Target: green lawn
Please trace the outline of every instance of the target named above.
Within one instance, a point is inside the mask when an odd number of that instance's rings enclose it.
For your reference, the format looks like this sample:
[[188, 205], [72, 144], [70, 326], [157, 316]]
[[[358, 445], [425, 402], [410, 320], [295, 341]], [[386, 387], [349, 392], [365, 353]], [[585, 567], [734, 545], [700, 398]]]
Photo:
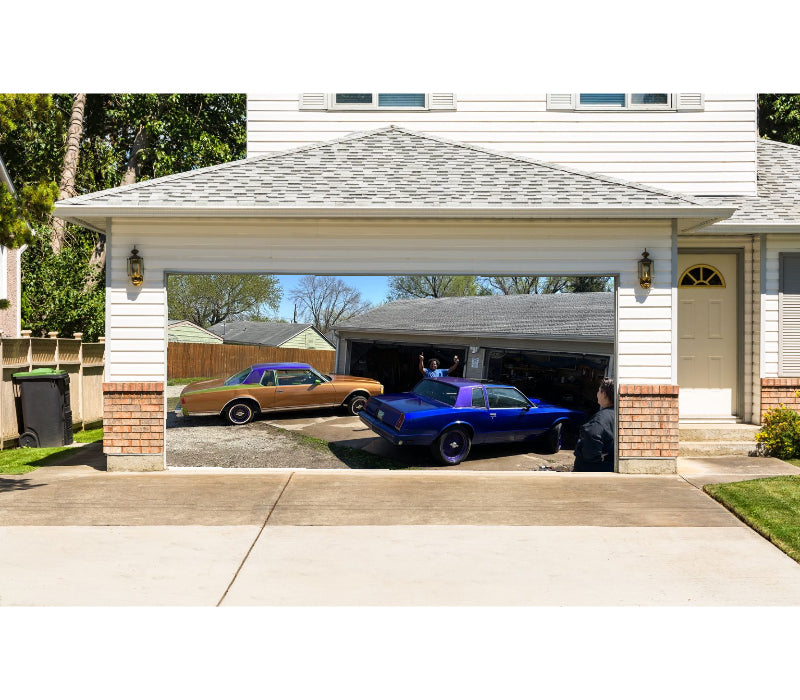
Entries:
[[[57, 456], [61, 458], [69, 456], [79, 451], [83, 447], [50, 447], [48, 448], [19, 448], [0, 451], [0, 474], [24, 474], [53, 462]], [[75, 442], [84, 443], [93, 443], [103, 439], [103, 428], [91, 430], [75, 432], [74, 437]]]
[[[743, 521], [774, 544], [791, 557], [800, 563], [800, 475], [790, 475], [723, 484], [707, 484], [703, 490], [721, 503]], [[791, 463], [800, 466], [800, 460], [792, 460]]]

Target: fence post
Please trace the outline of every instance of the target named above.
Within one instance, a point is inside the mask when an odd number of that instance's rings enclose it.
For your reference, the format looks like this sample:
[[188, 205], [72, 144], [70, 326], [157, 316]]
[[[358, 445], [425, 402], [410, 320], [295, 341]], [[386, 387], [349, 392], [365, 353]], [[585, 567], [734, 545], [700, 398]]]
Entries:
[[82, 332], [76, 332], [72, 334], [75, 339], [80, 341], [78, 352], [78, 360], [79, 364], [78, 377], [78, 404], [80, 411], [80, 420], [81, 430], [85, 430], [86, 426], [84, 400], [83, 396], [84, 382], [83, 351]]

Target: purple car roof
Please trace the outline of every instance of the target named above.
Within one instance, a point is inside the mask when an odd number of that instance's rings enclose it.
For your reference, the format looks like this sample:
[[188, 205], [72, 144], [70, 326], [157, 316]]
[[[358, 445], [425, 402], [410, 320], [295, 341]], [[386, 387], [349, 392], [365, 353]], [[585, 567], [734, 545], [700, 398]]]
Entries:
[[512, 387], [512, 385], [500, 384], [486, 380], [472, 379], [466, 379], [458, 377], [432, 377], [430, 378], [422, 378], [427, 380], [441, 382], [453, 385], [460, 388], [469, 387], [481, 387], [487, 385], [503, 387]]
[[307, 363], [287, 362], [274, 362], [272, 363], [258, 363], [251, 365], [251, 370], [269, 369], [273, 370], [282, 369], [312, 369], [311, 365]]

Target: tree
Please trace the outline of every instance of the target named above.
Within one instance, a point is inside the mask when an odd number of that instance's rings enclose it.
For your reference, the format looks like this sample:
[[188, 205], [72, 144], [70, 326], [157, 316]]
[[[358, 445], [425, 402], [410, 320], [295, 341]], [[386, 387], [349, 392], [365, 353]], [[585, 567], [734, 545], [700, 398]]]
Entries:
[[178, 320], [188, 320], [205, 329], [224, 320], [232, 320], [243, 315], [256, 313], [258, 318], [267, 318], [266, 309], [277, 312], [281, 298], [281, 289], [277, 278], [272, 275], [238, 274], [211, 274], [207, 275], [170, 275], [168, 279], [168, 313], [170, 318]]
[[758, 94], [758, 128], [760, 136], [770, 139], [800, 146], [800, 95], [792, 94]]
[[[48, 120], [52, 112], [53, 104], [49, 96], [22, 94], [16, 95], [2, 94], [0, 98], [0, 153], [8, 167], [8, 181], [0, 176], [0, 244], [13, 248], [32, 241], [33, 230], [30, 226], [44, 222], [48, 219], [58, 192], [57, 188], [50, 178], [51, 173], [46, 166], [48, 159], [42, 157], [42, 153], [54, 153], [53, 143], [44, 138], [48, 133], [47, 129], [37, 129], [37, 123]], [[11, 184], [12, 173], [17, 186]]]
[[32, 330], [34, 336], [44, 336], [51, 331], [57, 331], [61, 337], [67, 337], [76, 332], [83, 332], [85, 341], [96, 341], [98, 337], [104, 335], [104, 320], [105, 296], [102, 288], [85, 293], [77, 284], [88, 272], [89, 259], [93, 243], [89, 237], [65, 247], [57, 254], [52, 251], [47, 230], [43, 230], [34, 239], [21, 260], [22, 277], [21, 312], [24, 327]]
[[324, 334], [337, 324], [363, 313], [371, 307], [370, 303], [362, 299], [359, 291], [353, 287], [348, 286], [341, 278], [309, 275], [301, 278], [290, 294], [290, 298], [295, 302], [302, 318], [311, 323]]
[[[76, 175], [80, 151], [80, 146], [83, 130], [83, 125], [86, 97], [86, 93], [79, 93], [74, 96], [67, 136], [59, 189], [59, 199], [65, 199], [73, 197], [77, 194], [76, 181]], [[54, 253], [58, 253], [63, 245], [66, 232], [66, 222], [55, 217], [52, 224], [51, 239], [51, 246]]]
[[[246, 100], [244, 94], [85, 94], [0, 95], [0, 151], [13, 177], [18, 196], [15, 200], [0, 185], [0, 244], [13, 245], [31, 241], [25, 218], [58, 251], [71, 250], [61, 263], [39, 251], [37, 261], [60, 276], [58, 285], [51, 285], [47, 275], [34, 274], [33, 268], [25, 265], [23, 286], [41, 285], [29, 291], [30, 299], [46, 300], [50, 294], [61, 298], [58, 303], [43, 308], [65, 308], [59, 302], [74, 298], [73, 291], [90, 299], [104, 296], [105, 236], [71, 224], [51, 220], [52, 202], [57, 198], [101, 190], [123, 184], [243, 158], [246, 152]], [[23, 306], [23, 328], [59, 330], [62, 323], [58, 315], [47, 324], [33, 305]], [[86, 325], [102, 330], [104, 319], [103, 304], [88, 304], [98, 316]]]
[[388, 299], [390, 301], [402, 299], [455, 297], [484, 295], [490, 293], [483, 290], [479, 285], [475, 276], [421, 275], [390, 276]]
[[598, 291], [609, 291], [611, 287], [611, 277], [570, 277], [566, 276], [550, 277], [505, 277], [491, 276], [482, 278], [483, 288], [490, 294], [537, 294], [593, 292]]

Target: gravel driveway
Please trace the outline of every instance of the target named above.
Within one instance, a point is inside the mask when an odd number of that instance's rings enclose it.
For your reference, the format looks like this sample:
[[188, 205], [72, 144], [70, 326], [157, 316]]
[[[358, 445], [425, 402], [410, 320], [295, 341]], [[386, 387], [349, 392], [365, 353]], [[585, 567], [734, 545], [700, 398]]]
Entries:
[[346, 468], [345, 464], [333, 455], [299, 441], [294, 434], [270, 425], [262, 420], [257, 420], [250, 424], [241, 426], [224, 425], [218, 416], [177, 417], [174, 409], [183, 386], [167, 386], [168, 411], [166, 423], [166, 456], [167, 466], [178, 467], [234, 467], [287, 468]]

